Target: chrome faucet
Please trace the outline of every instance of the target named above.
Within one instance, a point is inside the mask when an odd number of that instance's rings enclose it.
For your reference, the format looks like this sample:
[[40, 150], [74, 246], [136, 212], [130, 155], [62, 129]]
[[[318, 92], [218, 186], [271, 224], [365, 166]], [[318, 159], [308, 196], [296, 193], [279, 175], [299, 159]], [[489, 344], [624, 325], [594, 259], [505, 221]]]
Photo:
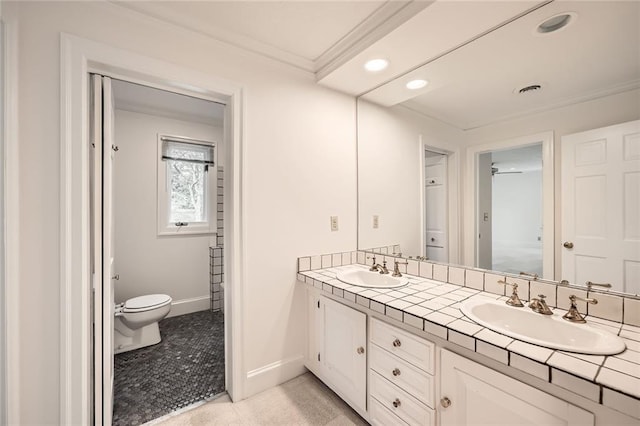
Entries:
[[511, 306], [518, 307], [523, 307], [524, 305], [520, 299], [517, 292], [518, 284], [516, 283], [509, 283], [505, 281], [507, 280], [500, 280], [496, 282], [499, 284], [512, 286], [513, 289], [512, 294], [508, 300], [505, 303]]
[[529, 306], [534, 312], [539, 313], [545, 315], [552, 315], [553, 313], [546, 303], [545, 299], [546, 296], [539, 293], [538, 298], [534, 298], [530, 300]]
[[582, 323], [587, 323], [584, 317], [577, 309], [576, 299], [577, 300], [583, 301], [590, 304], [596, 304], [598, 303], [597, 299], [593, 298], [582, 298], [575, 295], [570, 295], [569, 297], [571, 305], [569, 310], [564, 316], [563, 314], [563, 319], [571, 322]]
[[386, 260], [383, 260], [383, 264], [381, 265], [376, 263], [376, 258], [375, 256], [369, 257], [368, 255], [367, 259], [372, 259], [373, 264], [372, 265], [369, 269], [369, 271], [374, 272], [379, 271], [380, 274], [389, 274], [389, 270], [387, 268], [386, 264]]
[[395, 277], [402, 277], [402, 275], [399, 269], [399, 265], [408, 265], [408, 263], [407, 261], [403, 262], [400, 262], [396, 260], [394, 260], [394, 270], [392, 276]]
[[379, 271], [380, 274], [389, 274], [389, 271], [386, 265], [386, 260], [384, 260], [382, 265], [378, 264], [374, 264], [370, 269], [370, 271]]

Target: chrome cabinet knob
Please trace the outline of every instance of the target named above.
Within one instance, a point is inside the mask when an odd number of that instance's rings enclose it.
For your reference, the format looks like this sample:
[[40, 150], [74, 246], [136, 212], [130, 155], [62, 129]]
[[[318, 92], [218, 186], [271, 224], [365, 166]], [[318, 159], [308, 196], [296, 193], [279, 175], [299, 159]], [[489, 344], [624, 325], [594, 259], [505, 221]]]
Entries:
[[564, 241], [563, 246], [568, 249], [572, 249], [574, 246], [575, 245], [571, 242], [565, 242]]
[[398, 368], [394, 368], [392, 372], [393, 376], [399, 376], [401, 373], [399, 369]]
[[357, 353], [359, 354], [363, 354], [365, 351], [363, 347], [358, 347], [357, 349]]
[[401, 347], [401, 341], [399, 339], [395, 339], [393, 342], [393, 346], [396, 347]]
[[446, 408], [450, 406], [451, 404], [451, 400], [447, 397], [443, 397], [440, 402], [442, 406], [442, 407]]
[[119, 278], [119, 274], [116, 274], [110, 278], [114, 279], [112, 280], [119, 280], [120, 276]]
[[397, 397], [392, 403], [392, 405], [396, 408], [400, 407], [401, 406], [401, 402]]

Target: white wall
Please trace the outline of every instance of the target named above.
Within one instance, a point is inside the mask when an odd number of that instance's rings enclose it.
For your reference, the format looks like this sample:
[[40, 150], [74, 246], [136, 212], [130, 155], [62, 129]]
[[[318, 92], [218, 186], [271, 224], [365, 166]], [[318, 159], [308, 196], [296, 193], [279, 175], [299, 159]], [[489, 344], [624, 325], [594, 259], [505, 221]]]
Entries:
[[[467, 131], [466, 136], [467, 146], [512, 139], [517, 137], [536, 134], [547, 131], [554, 131], [555, 209], [555, 247], [561, 247], [561, 199], [564, 195], [561, 191], [560, 171], [561, 161], [561, 138], [565, 135], [625, 122], [640, 119], [640, 89], [629, 91], [536, 114], [490, 125]], [[555, 250], [555, 279], [562, 279], [561, 264], [561, 250]]]
[[[464, 139], [463, 133], [441, 122], [429, 118], [403, 107], [384, 108], [363, 100], [358, 100], [358, 150], [359, 248], [367, 248], [400, 244], [403, 254], [415, 256], [422, 253], [419, 231], [422, 219], [420, 208], [420, 202], [423, 185], [420, 179], [420, 159], [424, 154], [420, 146], [421, 138], [426, 146], [455, 152]], [[372, 229], [372, 215], [379, 215], [379, 229]], [[449, 163], [448, 169], [457, 173], [456, 165]], [[449, 214], [456, 215], [458, 211], [450, 209]]]
[[[14, 301], [20, 308], [20, 422], [24, 424], [57, 424], [59, 415], [60, 289], [59, 275], [60, 225], [60, 32], [70, 33], [234, 81], [244, 88], [244, 167], [243, 174], [245, 251], [243, 343], [237, 349], [246, 373], [254, 372], [246, 382], [246, 393], [254, 393], [301, 371], [305, 336], [303, 316], [304, 304], [300, 287], [296, 285], [296, 256], [352, 250], [356, 244], [356, 196], [355, 103], [354, 98], [317, 86], [313, 75], [215, 41], [207, 37], [144, 17], [111, 3], [96, 2], [11, 2], [3, 4], [3, 17], [19, 25], [19, 53], [20, 215], [20, 255], [21, 299]], [[332, 214], [340, 217], [340, 232], [330, 232], [329, 218]], [[260, 374], [260, 368], [280, 362], [282, 366]]]
[[[210, 287], [209, 280], [209, 245], [215, 245], [215, 236], [203, 235], [157, 236], [157, 182], [158, 134], [177, 135], [216, 142], [216, 166], [209, 171], [212, 184], [216, 185], [216, 168], [223, 156], [223, 128], [199, 123], [178, 120], [135, 112], [115, 110], [115, 141], [119, 148], [114, 161], [115, 267], [120, 279], [115, 282], [116, 304], [140, 295], [158, 293], [167, 294], [173, 298], [172, 314], [181, 314], [209, 308]], [[196, 297], [201, 300], [188, 302]]]
[[493, 218], [492, 235], [494, 243], [509, 245], [525, 245], [529, 246], [538, 244], [538, 237], [542, 237], [542, 195], [541, 191], [542, 185], [542, 171], [528, 171], [520, 174], [496, 174], [492, 179], [492, 202]]

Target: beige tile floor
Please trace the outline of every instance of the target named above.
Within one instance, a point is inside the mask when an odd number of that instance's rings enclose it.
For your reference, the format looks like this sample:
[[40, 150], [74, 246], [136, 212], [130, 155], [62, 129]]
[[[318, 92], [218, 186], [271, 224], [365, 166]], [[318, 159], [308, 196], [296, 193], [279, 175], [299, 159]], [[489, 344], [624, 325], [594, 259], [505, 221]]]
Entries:
[[178, 426], [223, 425], [328, 425], [332, 426], [365, 425], [368, 424], [334, 393], [314, 376], [310, 373], [306, 373], [290, 381], [234, 404], [226, 395], [194, 408], [185, 410], [156, 420], [146, 425]]

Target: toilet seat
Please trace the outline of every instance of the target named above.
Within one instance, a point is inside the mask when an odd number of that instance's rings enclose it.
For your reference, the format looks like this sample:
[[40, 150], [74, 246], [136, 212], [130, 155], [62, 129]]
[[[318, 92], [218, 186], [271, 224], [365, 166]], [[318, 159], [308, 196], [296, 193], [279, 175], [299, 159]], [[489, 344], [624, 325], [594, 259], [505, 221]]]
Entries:
[[171, 303], [172, 300], [170, 296], [163, 294], [154, 294], [150, 295], [146, 295], [132, 298], [126, 301], [123, 308], [122, 312], [128, 313], [141, 312], [146, 311], [164, 306]]

